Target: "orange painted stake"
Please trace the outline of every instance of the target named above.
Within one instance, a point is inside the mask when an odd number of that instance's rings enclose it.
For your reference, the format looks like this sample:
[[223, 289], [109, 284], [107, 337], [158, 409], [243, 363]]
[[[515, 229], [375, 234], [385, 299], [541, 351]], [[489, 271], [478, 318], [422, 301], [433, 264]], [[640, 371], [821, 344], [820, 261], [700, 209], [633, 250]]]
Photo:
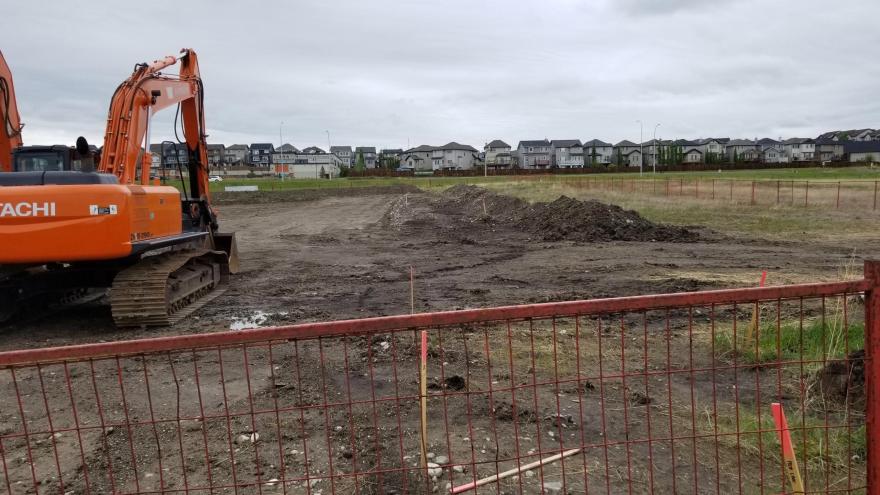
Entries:
[[804, 485], [801, 476], [797, 459], [792, 444], [790, 432], [782, 405], [779, 403], [772, 403], [771, 408], [780, 442], [782, 448], [783, 460], [785, 471], [794, 494], [801, 494], [805, 493]]

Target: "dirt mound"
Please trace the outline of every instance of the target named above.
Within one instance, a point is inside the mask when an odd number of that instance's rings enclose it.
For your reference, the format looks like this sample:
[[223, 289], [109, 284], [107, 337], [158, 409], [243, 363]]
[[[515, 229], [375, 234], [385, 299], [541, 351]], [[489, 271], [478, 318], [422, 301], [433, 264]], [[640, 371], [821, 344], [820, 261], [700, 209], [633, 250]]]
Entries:
[[457, 185], [444, 192], [444, 196], [452, 203], [464, 209], [466, 215], [472, 218], [507, 223], [518, 229], [534, 234], [547, 241], [571, 240], [581, 242], [638, 241], [692, 242], [698, 240], [699, 235], [685, 228], [654, 223], [642, 217], [637, 212], [623, 209], [618, 206], [591, 200], [583, 201], [563, 196], [552, 202], [530, 204], [520, 199], [498, 194], [476, 186]]
[[496, 221], [516, 223], [532, 208], [529, 203], [521, 199], [495, 193], [480, 187], [468, 185], [456, 185], [444, 191], [443, 196], [446, 201], [463, 209], [466, 215], [473, 218], [490, 218]]

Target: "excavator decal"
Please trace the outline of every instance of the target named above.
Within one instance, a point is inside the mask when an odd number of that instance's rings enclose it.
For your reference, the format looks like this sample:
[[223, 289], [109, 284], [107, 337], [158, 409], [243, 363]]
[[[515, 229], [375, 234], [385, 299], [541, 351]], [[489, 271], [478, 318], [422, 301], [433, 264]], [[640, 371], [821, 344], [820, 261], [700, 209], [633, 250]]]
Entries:
[[0, 203], [0, 217], [52, 217], [56, 216], [56, 204], [53, 202], [34, 203], [22, 202], [17, 204], [7, 203]]

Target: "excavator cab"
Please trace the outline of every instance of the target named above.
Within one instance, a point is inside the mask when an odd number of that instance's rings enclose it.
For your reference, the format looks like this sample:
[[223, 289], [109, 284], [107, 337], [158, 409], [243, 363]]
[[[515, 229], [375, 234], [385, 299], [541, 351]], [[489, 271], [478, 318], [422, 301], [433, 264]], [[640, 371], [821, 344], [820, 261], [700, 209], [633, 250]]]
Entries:
[[67, 146], [59, 145], [51, 146], [24, 146], [16, 148], [13, 152], [13, 161], [12, 166], [13, 172], [52, 172], [71, 171], [78, 170], [79, 166], [79, 162], [75, 157], [75, 150]]
[[42, 146], [21, 146], [14, 149], [12, 155], [12, 172], [94, 172], [98, 161], [98, 149], [89, 145], [85, 138], [81, 137], [77, 141], [76, 148], [62, 145]]

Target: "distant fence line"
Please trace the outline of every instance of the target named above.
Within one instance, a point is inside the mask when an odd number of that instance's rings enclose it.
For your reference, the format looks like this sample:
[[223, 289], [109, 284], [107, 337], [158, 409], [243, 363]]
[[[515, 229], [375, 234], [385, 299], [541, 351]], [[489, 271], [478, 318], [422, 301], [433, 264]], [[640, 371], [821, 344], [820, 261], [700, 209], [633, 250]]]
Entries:
[[865, 163], [843, 162], [832, 162], [824, 164], [817, 162], [801, 162], [781, 164], [770, 164], [759, 162], [745, 162], [743, 163], [690, 164], [647, 166], [642, 167], [597, 165], [588, 167], [531, 169], [518, 168], [500, 169], [490, 169], [486, 172], [482, 167], [466, 170], [439, 170], [418, 174], [411, 171], [398, 171], [390, 169], [367, 169], [358, 171], [349, 170], [346, 176], [355, 178], [368, 177], [411, 177], [415, 176], [454, 177], [501, 176], [563, 175], [576, 175], [634, 173], [653, 171], [662, 172], [686, 172], [773, 169], [796, 169], [822, 167], [831, 168], [845, 168], [869, 165]]
[[805, 180], [758, 180], [727, 178], [723, 179], [705, 178], [651, 178], [647, 179], [627, 178], [587, 178], [564, 180], [566, 185], [580, 189], [618, 193], [639, 196], [717, 201], [743, 205], [762, 206], [823, 207], [835, 209], [866, 210], [877, 211], [880, 191], [880, 181], [859, 180], [839, 181]]

